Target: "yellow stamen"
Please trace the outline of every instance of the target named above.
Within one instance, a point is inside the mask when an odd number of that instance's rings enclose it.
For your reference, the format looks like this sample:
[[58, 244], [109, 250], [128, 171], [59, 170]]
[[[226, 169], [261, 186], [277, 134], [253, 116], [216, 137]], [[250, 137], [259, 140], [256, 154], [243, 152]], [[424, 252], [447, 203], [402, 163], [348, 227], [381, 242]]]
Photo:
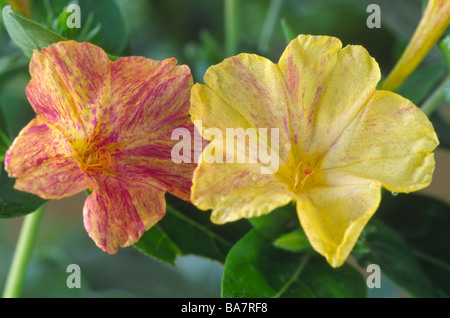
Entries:
[[302, 167], [303, 161], [299, 161], [301, 162], [297, 165], [296, 172], [294, 180], [294, 186], [293, 188], [295, 192], [297, 190], [302, 191], [307, 181], [314, 173], [316, 169], [315, 168], [311, 170], [307, 168], [303, 169], [301, 169]]
[[81, 162], [80, 165], [82, 169], [87, 172], [92, 171], [101, 171], [107, 169], [111, 164], [111, 155], [109, 151], [103, 148], [99, 148], [97, 151], [89, 153], [86, 159], [86, 149], [83, 149], [80, 159]]

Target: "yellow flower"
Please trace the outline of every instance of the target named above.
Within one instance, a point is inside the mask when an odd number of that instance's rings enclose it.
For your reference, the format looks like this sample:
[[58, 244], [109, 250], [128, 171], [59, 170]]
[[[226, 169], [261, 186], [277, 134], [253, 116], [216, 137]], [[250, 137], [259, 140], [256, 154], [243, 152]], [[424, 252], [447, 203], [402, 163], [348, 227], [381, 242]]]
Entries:
[[418, 26], [412, 38], [397, 64], [383, 84], [382, 89], [390, 90], [392, 91], [396, 90], [417, 67], [447, 28], [450, 22], [450, 0], [429, 0], [426, 9]]
[[434, 157], [431, 151], [439, 144], [436, 135], [427, 117], [408, 100], [392, 92], [375, 90], [381, 74], [378, 65], [363, 47], [350, 45], [344, 48], [339, 40], [333, 37], [301, 35], [289, 44], [277, 64], [257, 55], [241, 54], [230, 58], [208, 69], [204, 78], [205, 85], [195, 84], [191, 93], [191, 117], [205, 138], [213, 141], [203, 150], [203, 155], [223, 153], [224, 159], [234, 145], [206, 133], [211, 127], [226, 133], [228, 128], [257, 129], [259, 133], [278, 128], [279, 140], [276, 144], [268, 137], [259, 138], [259, 150], [271, 150], [279, 162], [279, 167], [271, 173], [261, 173], [261, 166], [268, 166], [259, 153], [257, 159], [250, 152], [256, 147], [246, 138], [245, 163], [226, 161], [222, 163], [201, 161], [194, 174], [191, 201], [201, 209], [212, 209], [212, 221], [218, 224], [267, 214], [276, 208], [295, 200], [300, 222], [312, 246], [334, 267], [341, 266], [350, 253], [362, 230], [379, 205], [382, 186], [390, 191], [407, 192], [418, 190], [430, 184], [434, 167]]

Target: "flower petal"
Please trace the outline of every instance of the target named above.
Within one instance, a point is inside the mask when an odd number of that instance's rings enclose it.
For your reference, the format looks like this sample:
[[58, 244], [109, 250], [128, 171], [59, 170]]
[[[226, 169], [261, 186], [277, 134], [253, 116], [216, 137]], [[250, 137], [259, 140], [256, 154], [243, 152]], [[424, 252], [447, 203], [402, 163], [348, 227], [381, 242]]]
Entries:
[[300, 35], [289, 44], [280, 59], [279, 65], [287, 86], [286, 90], [291, 99], [290, 122], [294, 136], [293, 141], [293, 148], [296, 153], [296, 158], [301, 158], [303, 152], [312, 155], [321, 155], [328, 149], [374, 93], [377, 84], [380, 78], [380, 71], [377, 63], [362, 46], [349, 45], [341, 49], [342, 43], [336, 38], [325, 36], [318, 36]]
[[[202, 210], [213, 209], [211, 220], [215, 223], [221, 224], [237, 220], [241, 218], [247, 218], [254, 217], [270, 213], [275, 208], [285, 205], [293, 200], [293, 195], [288, 191], [288, 186], [277, 178], [275, 174], [260, 174], [260, 164], [254, 163], [208, 163], [202, 160], [194, 174], [194, 178], [191, 197], [194, 204]], [[205, 148], [204, 153], [209, 151], [216, 146], [213, 141]], [[270, 195], [266, 194], [270, 191]]]
[[363, 110], [347, 128], [325, 156], [322, 165], [323, 169], [337, 170], [353, 174], [361, 177], [380, 181], [388, 190], [398, 192], [409, 192], [421, 189], [430, 184], [434, 167], [434, 158], [431, 152], [439, 144], [431, 123], [424, 113], [408, 100], [396, 94], [386, 91], [378, 91], [367, 104]]
[[112, 254], [118, 251], [118, 246], [125, 247], [130, 245], [138, 241], [142, 234], [161, 219], [165, 212], [165, 205], [164, 192], [144, 184], [134, 183], [111, 176], [100, 175], [95, 177], [95, 181], [97, 185], [93, 192], [86, 200], [83, 211], [84, 223], [86, 229], [89, 235], [99, 247], [108, 253]]
[[[265, 58], [251, 54], [239, 54], [209, 68], [204, 77], [205, 85], [197, 84], [192, 88], [190, 113], [193, 120], [202, 120], [203, 136], [207, 128], [219, 128], [224, 134], [227, 128], [241, 128], [268, 129], [275, 128], [279, 129], [279, 148], [277, 152], [282, 159], [282, 164], [289, 163], [291, 150], [290, 145], [291, 135], [285, 89], [281, 74], [276, 64]], [[265, 140], [272, 150], [270, 140]]]
[[111, 70], [111, 84], [108, 94], [110, 100], [102, 111], [101, 122], [98, 128], [96, 142], [101, 143], [123, 143], [135, 138], [139, 138], [144, 135], [156, 131], [161, 128], [188, 116], [190, 92], [192, 84], [192, 77], [189, 69], [186, 65], [176, 66], [177, 60], [172, 58], [161, 61], [157, 61], [142, 57], [125, 57], [113, 62]]
[[10, 177], [14, 177], [18, 178], [15, 185], [17, 189], [35, 194], [47, 199], [54, 199], [71, 196], [89, 187], [89, 183], [79, 165], [76, 157], [68, 140], [54, 126], [46, 124], [39, 116], [30, 122], [20, 133], [11, 146], [6, 155], [5, 164], [5, 168]]
[[344, 263], [351, 251], [365, 225], [376, 210], [381, 199], [380, 187], [378, 183], [343, 174], [327, 177], [328, 186], [316, 187], [297, 196], [297, 210], [301, 225], [314, 249], [325, 257], [331, 266], [338, 267]]
[[[193, 144], [194, 138], [194, 126], [187, 115], [184, 118], [171, 122], [155, 131], [144, 135], [129, 142], [121, 146], [117, 153], [112, 155], [114, 173], [125, 179], [148, 184], [160, 189], [162, 191], [167, 191], [176, 196], [184, 200], [189, 201], [193, 172], [197, 165], [194, 161], [195, 157], [195, 146], [199, 147], [196, 154], [200, 155], [202, 149], [201, 136], [199, 145]], [[189, 162], [174, 163], [172, 156], [172, 148], [180, 142], [184, 143], [183, 154], [184, 156], [188, 150], [190, 154], [190, 158]], [[181, 129], [188, 133], [190, 137], [189, 140], [172, 140], [172, 132], [176, 129]]]
[[36, 113], [44, 120], [61, 130], [69, 141], [76, 143], [90, 136], [96, 127], [100, 110], [102, 106], [110, 74], [110, 62], [107, 55], [100, 47], [87, 43], [78, 43], [74, 41], [66, 41], [57, 43], [42, 49], [42, 53], [35, 51], [30, 63], [30, 73], [32, 78], [26, 89], [28, 98]]

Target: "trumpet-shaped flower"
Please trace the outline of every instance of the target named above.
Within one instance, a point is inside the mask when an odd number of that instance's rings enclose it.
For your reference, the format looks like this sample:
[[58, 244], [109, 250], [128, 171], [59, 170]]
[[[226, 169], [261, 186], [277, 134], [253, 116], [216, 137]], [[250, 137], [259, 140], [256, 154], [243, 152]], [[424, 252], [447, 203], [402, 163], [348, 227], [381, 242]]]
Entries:
[[[341, 266], [351, 251], [362, 230], [379, 205], [382, 187], [395, 192], [410, 192], [429, 186], [434, 168], [434, 158], [431, 152], [438, 144], [436, 135], [427, 117], [408, 100], [392, 92], [375, 90], [381, 74], [378, 65], [363, 47], [350, 45], [343, 48], [341, 42], [334, 37], [301, 35], [290, 43], [277, 64], [257, 55], [243, 54], [229, 58], [207, 70], [204, 79], [205, 85], [195, 84], [192, 90], [190, 114], [195, 123], [200, 119], [203, 127], [202, 135], [207, 138], [206, 129], [213, 127], [225, 132], [227, 128], [264, 128], [268, 130], [278, 128], [280, 141], [275, 145], [267, 138], [260, 139], [259, 149], [272, 150], [279, 158], [279, 168], [271, 174], [260, 174], [260, 167], [266, 165], [258, 158], [251, 157], [250, 150], [255, 148], [246, 139], [245, 163], [232, 162], [220, 163], [201, 161], [194, 174], [191, 200], [201, 209], [212, 209], [212, 222], [221, 223], [263, 215], [294, 200], [300, 222], [313, 248], [325, 257], [333, 267]], [[235, 145], [212, 140], [203, 153], [225, 153]]]
[[416, 30], [407, 47], [394, 68], [382, 85], [382, 89], [390, 90], [393, 91], [397, 89], [416, 68], [449, 26], [450, 20], [450, 1], [446, 0], [429, 0], [426, 9]]
[[37, 115], [20, 133], [6, 154], [5, 167], [11, 177], [18, 178], [15, 184], [17, 189], [35, 194], [48, 199], [56, 199], [71, 196], [85, 189], [92, 191], [85, 202], [83, 212], [85, 228], [97, 245], [108, 253], [116, 253], [118, 244], [123, 247], [135, 243], [144, 232], [161, 219], [165, 212], [165, 192], [169, 192], [185, 200], [189, 200], [191, 181], [195, 164], [174, 164], [171, 159], [171, 149], [175, 141], [171, 141], [171, 131], [178, 127], [183, 127], [192, 131], [194, 127], [188, 116], [190, 89], [192, 85], [192, 78], [188, 66], [177, 66], [175, 58], [157, 61], [141, 57], [127, 57], [111, 62], [105, 52], [100, 48], [91, 44], [68, 41], [51, 45], [40, 53], [35, 51], [30, 64], [31, 80], [26, 89], [27, 96]]

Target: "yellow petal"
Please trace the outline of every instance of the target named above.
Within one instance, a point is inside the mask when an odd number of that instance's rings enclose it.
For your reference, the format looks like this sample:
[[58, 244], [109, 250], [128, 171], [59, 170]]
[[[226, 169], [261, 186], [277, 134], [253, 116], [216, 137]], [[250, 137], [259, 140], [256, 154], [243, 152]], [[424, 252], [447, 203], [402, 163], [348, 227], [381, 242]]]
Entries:
[[[276, 208], [284, 205], [292, 201], [293, 195], [289, 193], [287, 185], [279, 180], [275, 174], [261, 174], [260, 169], [261, 165], [257, 163], [208, 163], [202, 160], [194, 173], [194, 178], [191, 197], [194, 204], [202, 210], [213, 209], [211, 220], [215, 223], [220, 224], [237, 220], [241, 218], [247, 218], [254, 217], [266, 214]], [[204, 152], [209, 152], [211, 147], [216, 147], [214, 141], [206, 147]], [[269, 191], [270, 195], [266, 195]]]
[[314, 249], [325, 257], [331, 266], [338, 267], [344, 263], [351, 251], [365, 225], [378, 207], [381, 197], [379, 184], [346, 174], [335, 174], [326, 176], [326, 185], [320, 186], [298, 195], [297, 202], [297, 210], [301, 225]]
[[396, 192], [407, 192], [419, 190], [430, 184], [434, 167], [434, 158], [432, 152], [438, 144], [438, 140], [431, 124], [425, 114], [408, 100], [394, 93], [386, 91], [378, 91], [351, 124], [339, 138], [324, 157], [322, 166], [323, 170], [337, 170], [353, 174], [361, 177], [380, 181], [388, 190]]
[[[205, 85], [195, 84], [191, 93], [191, 108], [190, 113], [193, 121], [202, 120], [203, 134], [205, 130], [212, 127], [220, 129], [225, 134], [227, 128], [257, 129], [262, 128], [266, 129], [279, 128], [279, 152], [282, 160], [289, 160], [291, 133], [289, 125], [288, 106], [286, 99], [284, 84], [279, 70], [275, 64], [260, 56], [249, 54], [239, 54], [209, 68], [204, 77]], [[270, 140], [265, 139], [270, 148]], [[288, 143], [289, 147], [283, 147]]]
[[290, 122], [294, 136], [293, 141], [295, 145], [296, 158], [301, 158], [303, 154], [314, 155], [319, 155], [324, 153], [352, 120], [372, 95], [380, 78], [379, 66], [363, 47], [350, 45], [341, 49], [342, 43], [336, 38], [325, 36], [318, 36], [300, 35], [289, 44], [280, 59], [279, 65], [287, 86], [287, 92], [290, 97]]

